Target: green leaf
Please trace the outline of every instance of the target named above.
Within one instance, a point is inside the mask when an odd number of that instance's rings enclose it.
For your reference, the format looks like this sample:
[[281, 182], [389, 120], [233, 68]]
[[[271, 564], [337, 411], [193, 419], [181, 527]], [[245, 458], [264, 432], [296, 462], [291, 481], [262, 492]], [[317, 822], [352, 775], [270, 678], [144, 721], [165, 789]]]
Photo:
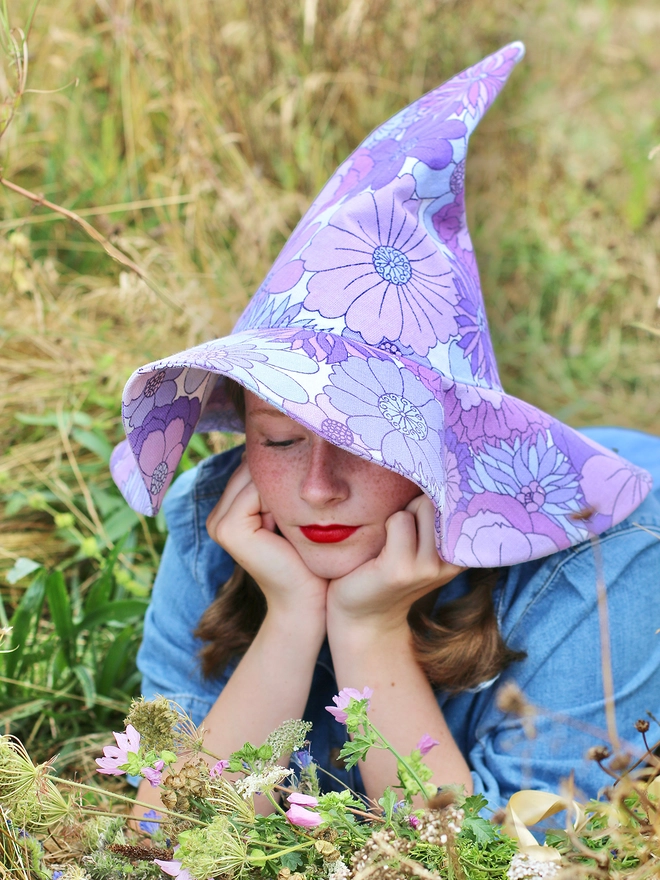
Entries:
[[130, 644], [137, 640], [136, 628], [129, 623], [116, 637], [108, 649], [103, 661], [97, 665], [96, 680], [96, 688], [98, 693], [110, 697], [114, 688], [121, 688], [121, 678], [125, 673], [127, 665], [132, 659], [132, 653], [129, 649]]
[[91, 612], [104, 605], [111, 599], [113, 587], [113, 577], [114, 567], [123, 546], [123, 542], [119, 541], [115, 546], [107, 558], [102, 571], [99, 577], [94, 583], [88, 591], [84, 606], [84, 610], [86, 614]]
[[77, 626], [77, 631], [91, 630], [103, 623], [114, 622], [121, 623], [136, 618], [143, 618], [149, 603], [140, 599], [129, 599], [110, 602], [87, 614]]
[[82, 691], [85, 698], [85, 708], [90, 709], [96, 704], [96, 690], [93, 678], [89, 669], [81, 664], [77, 664], [72, 670], [81, 685]]
[[102, 461], [107, 464], [109, 462], [113, 447], [108, 441], [105, 436], [98, 432], [94, 431], [82, 430], [76, 427], [72, 432], [72, 438], [84, 448], [94, 453]]
[[111, 514], [104, 523], [104, 529], [110, 541], [114, 542], [118, 540], [129, 532], [139, 524], [139, 517], [127, 504], [123, 504], [120, 508]]
[[298, 868], [304, 864], [304, 860], [300, 852], [292, 851], [281, 856], [280, 860], [282, 867], [287, 868], [292, 872], [296, 872]]
[[489, 821], [482, 817], [466, 817], [463, 822], [461, 830], [461, 834], [469, 837], [478, 845], [485, 845], [492, 841], [498, 839], [498, 834], [495, 828]]
[[31, 559], [24, 557], [19, 557], [15, 563], [5, 576], [8, 583], [12, 585], [16, 583], [23, 578], [40, 568], [41, 568], [41, 564]]
[[395, 803], [396, 805], [398, 799], [396, 794], [391, 787], [387, 787], [382, 797], [378, 801], [379, 805], [383, 808], [385, 815], [387, 824], [391, 824]]

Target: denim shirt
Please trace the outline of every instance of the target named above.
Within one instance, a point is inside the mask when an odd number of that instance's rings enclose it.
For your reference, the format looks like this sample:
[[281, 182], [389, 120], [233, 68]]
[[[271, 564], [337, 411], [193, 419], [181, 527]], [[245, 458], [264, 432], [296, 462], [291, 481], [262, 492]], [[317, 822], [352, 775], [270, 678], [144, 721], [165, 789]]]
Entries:
[[[527, 653], [497, 679], [456, 695], [435, 691], [449, 729], [471, 769], [475, 791], [482, 792], [493, 808], [504, 805], [511, 794], [522, 788], [557, 791], [561, 780], [573, 774], [577, 791], [592, 798], [609, 779], [596, 763], [585, 758], [588, 747], [607, 741], [596, 582], [599, 564], [606, 582], [617, 731], [632, 753], [644, 751], [633, 724], [649, 712], [660, 714], [660, 438], [617, 428], [590, 428], [582, 432], [653, 473], [655, 490], [628, 519], [599, 536], [596, 555], [589, 541], [542, 559], [502, 569], [493, 596], [498, 623], [508, 647]], [[205, 522], [240, 460], [242, 446], [210, 458], [180, 476], [168, 492], [164, 507], [169, 533], [147, 613], [143, 642], [137, 658], [146, 699], [160, 693], [179, 703], [198, 725], [206, 716], [235, 668], [238, 657], [215, 680], [202, 677], [197, 656], [202, 644], [192, 635], [203, 613], [234, 569], [233, 559], [206, 534]], [[338, 691], [327, 641], [318, 656], [304, 718], [314, 724], [310, 737], [314, 759], [334, 778], [322, 774], [322, 782], [328, 791], [345, 783], [358, 792], [363, 790], [357, 767], [347, 773], [336, 758], [347, 734], [325, 709]], [[496, 693], [504, 681], [514, 681], [539, 712], [526, 720], [505, 714], [497, 708]], [[449, 601], [467, 591], [467, 576], [462, 573], [441, 591], [438, 603]]]

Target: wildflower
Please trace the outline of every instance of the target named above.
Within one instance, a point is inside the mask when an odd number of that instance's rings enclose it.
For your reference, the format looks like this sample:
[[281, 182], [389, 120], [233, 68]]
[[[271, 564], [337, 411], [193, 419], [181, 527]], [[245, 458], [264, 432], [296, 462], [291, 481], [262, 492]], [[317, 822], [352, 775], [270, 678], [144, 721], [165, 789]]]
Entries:
[[290, 823], [297, 826], [307, 828], [312, 828], [321, 824], [323, 820], [319, 814], [307, 809], [304, 807], [294, 803], [285, 814]]
[[309, 732], [312, 726], [310, 722], [303, 721], [296, 719], [289, 719], [283, 723], [266, 738], [265, 745], [272, 747], [272, 763], [276, 762], [281, 756], [286, 755], [299, 750], [303, 747]]
[[649, 731], [650, 725], [648, 721], [644, 719], [640, 719], [636, 721], [634, 726], [637, 731], [641, 733], [645, 733]]
[[187, 869], [182, 867], [182, 863], [178, 860], [167, 860], [154, 859], [154, 863], [158, 865], [164, 873], [165, 873], [180, 880], [194, 880], [194, 879]]
[[312, 796], [297, 792], [292, 792], [288, 797], [289, 804], [294, 804], [302, 806], [318, 806], [318, 799]]
[[332, 699], [336, 706], [325, 706], [326, 710], [340, 723], [345, 724], [347, 720], [348, 715], [344, 709], [348, 708], [352, 700], [360, 701], [367, 700], [366, 710], [368, 711], [370, 704], [370, 699], [373, 694], [373, 689], [366, 687], [361, 692], [354, 688], [344, 688]]
[[[154, 809], [146, 811], [143, 815], [143, 819], [137, 824], [140, 830], [150, 835], [157, 833], [160, 827], [160, 822], [150, 822], [144, 820], [153, 819], [160, 819], [160, 815]], [[56, 880], [56, 878], [52, 879]]]
[[313, 760], [311, 754], [308, 750], [302, 749], [303, 750], [294, 751], [291, 756], [293, 762], [299, 766], [303, 770], [308, 768], [312, 764]]
[[554, 877], [560, 871], [560, 867], [556, 862], [550, 861], [541, 861], [533, 859], [530, 855], [523, 853], [517, 853], [513, 858], [507, 871], [507, 875], [508, 880], [546, 880], [546, 878]]
[[150, 783], [152, 787], [157, 787], [161, 784], [162, 778], [162, 771], [165, 765], [164, 760], [157, 760], [155, 763], [153, 768], [148, 766], [143, 767], [140, 772], [140, 775], [147, 779]]
[[223, 771], [229, 767], [230, 761], [223, 759], [217, 761], [215, 765], [211, 768], [210, 773], [210, 778], [218, 778], [222, 775]]
[[35, 766], [21, 742], [9, 736], [0, 736], [0, 805], [11, 812], [12, 821], [19, 827], [27, 831], [46, 829], [54, 823], [70, 816], [73, 808], [72, 801], [64, 798], [49, 776], [51, 769], [51, 760]]
[[184, 710], [175, 703], [160, 695], [151, 700], [139, 699], [132, 702], [125, 724], [134, 727], [141, 735], [144, 748], [161, 753], [165, 750], [179, 754], [185, 751], [199, 752], [203, 744], [203, 728], [195, 726]]
[[250, 774], [235, 784], [235, 788], [245, 800], [255, 794], [260, 794], [270, 790], [288, 776], [294, 771], [276, 765], [265, 772], [260, 774]]
[[586, 755], [587, 760], [593, 760], [591, 761], [602, 762], [611, 756], [611, 750], [606, 745], [598, 745], [588, 749]]
[[411, 828], [416, 829], [418, 828], [420, 821], [418, 817], [414, 815], [411, 815], [408, 817], [408, 821]]
[[140, 734], [130, 723], [124, 733], [113, 732], [117, 745], [103, 747], [104, 757], [96, 759], [99, 773], [110, 775], [123, 775], [128, 768], [129, 760], [129, 754], [137, 755], [140, 747]]
[[248, 862], [247, 844], [235, 827], [226, 817], [217, 816], [206, 827], [190, 829], [179, 834], [179, 846], [175, 853], [176, 860], [180, 861], [182, 868], [195, 873], [172, 875], [178, 876], [178, 880], [209, 880], [220, 875], [228, 875], [225, 880], [243, 872]]
[[435, 740], [428, 734], [424, 734], [420, 739], [417, 744], [417, 748], [420, 752], [423, 757], [431, 751], [435, 746], [439, 745], [439, 741]]

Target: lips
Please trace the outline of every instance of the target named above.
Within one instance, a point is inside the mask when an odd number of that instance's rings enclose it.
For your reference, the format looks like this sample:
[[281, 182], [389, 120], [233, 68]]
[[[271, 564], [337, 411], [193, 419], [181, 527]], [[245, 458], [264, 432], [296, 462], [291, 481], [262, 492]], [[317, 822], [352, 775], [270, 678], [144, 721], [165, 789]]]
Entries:
[[300, 529], [304, 536], [309, 540], [316, 543], [337, 543], [345, 540], [357, 531], [360, 526], [351, 526], [336, 524], [326, 526], [316, 525], [301, 526]]

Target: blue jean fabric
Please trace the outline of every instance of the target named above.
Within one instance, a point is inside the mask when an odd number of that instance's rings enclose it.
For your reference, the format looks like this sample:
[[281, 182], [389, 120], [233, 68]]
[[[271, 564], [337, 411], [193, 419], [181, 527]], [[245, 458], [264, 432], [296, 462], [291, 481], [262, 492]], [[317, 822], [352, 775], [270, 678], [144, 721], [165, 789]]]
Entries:
[[[607, 739], [596, 587], [597, 570], [593, 546], [587, 542], [549, 557], [502, 570], [493, 595], [499, 626], [510, 648], [526, 652], [526, 659], [513, 664], [499, 679], [458, 695], [437, 692], [437, 698], [454, 738], [472, 769], [475, 791], [483, 792], [493, 809], [504, 804], [511, 794], [522, 788], [556, 791], [561, 780], [573, 772], [577, 789], [592, 798], [609, 780], [598, 765], [585, 759], [586, 749]], [[215, 680], [203, 679], [196, 657], [202, 644], [192, 636], [201, 616], [233, 571], [233, 559], [207, 536], [205, 521], [239, 462], [241, 447], [208, 459], [179, 477], [168, 493], [164, 507], [169, 533], [146, 619], [144, 638], [138, 657], [143, 694], [148, 698], [160, 693], [178, 702], [200, 724], [235, 668], [236, 660]], [[660, 716], [660, 592], [660, 438], [619, 428], [590, 428], [583, 433], [653, 473], [655, 490], [629, 518], [599, 537], [598, 548], [607, 589], [617, 726], [620, 737], [639, 751], [642, 745], [633, 723], [648, 711]], [[359, 791], [362, 787], [357, 768], [349, 772], [336, 767], [336, 755], [345, 738], [345, 729], [324, 710], [337, 690], [328, 644], [324, 644], [317, 662], [304, 718], [312, 722], [312, 752], [318, 763], [338, 780]], [[532, 719], [536, 734], [530, 738], [519, 718], [505, 715], [496, 706], [496, 690], [507, 680], [513, 680], [541, 712]], [[467, 588], [467, 577], [462, 574], [440, 592], [439, 604], [461, 595]], [[336, 788], [338, 783], [328, 777], [326, 789]]]

